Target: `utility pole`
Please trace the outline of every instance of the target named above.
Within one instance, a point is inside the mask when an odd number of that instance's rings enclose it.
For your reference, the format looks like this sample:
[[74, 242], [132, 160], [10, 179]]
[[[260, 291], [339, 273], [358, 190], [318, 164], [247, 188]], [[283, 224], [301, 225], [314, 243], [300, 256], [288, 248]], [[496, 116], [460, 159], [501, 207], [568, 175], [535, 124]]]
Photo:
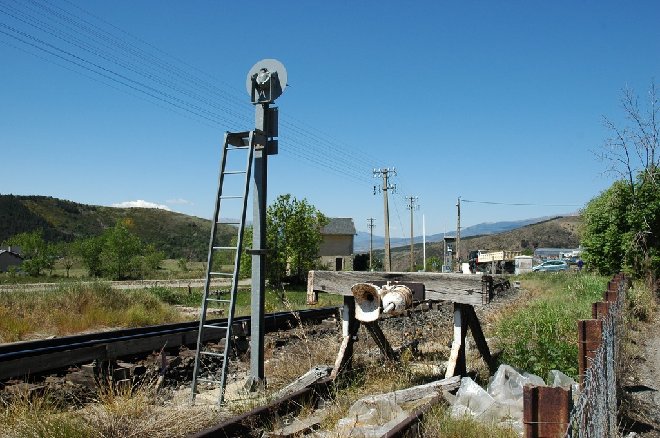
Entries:
[[391, 168], [379, 169], [373, 169], [373, 174], [374, 178], [378, 178], [382, 177], [383, 181], [382, 187], [374, 186], [374, 196], [377, 192], [377, 190], [382, 191], [384, 198], [384, 216], [385, 238], [385, 246], [384, 269], [385, 273], [391, 271], [390, 237], [389, 234], [389, 217], [388, 198], [387, 194], [388, 190], [396, 191], [396, 185], [389, 185], [388, 179], [390, 174], [396, 176], [396, 168], [389, 169]]
[[422, 217], [422, 221], [423, 245], [423, 271], [426, 272], [426, 237], [425, 216], [423, 213]]
[[405, 198], [408, 202], [407, 207], [410, 211], [410, 272], [414, 272], [414, 244], [413, 221], [413, 211], [418, 208], [418, 197], [413, 196], [409, 196]]
[[370, 239], [369, 260], [369, 271], [373, 271], [372, 255], [373, 253], [373, 229], [375, 225], [374, 223], [375, 219], [373, 218], [369, 218], [367, 219], [368, 223], [368, 227], [370, 231]]
[[[457, 219], [456, 242], [456, 249], [455, 254], [456, 262], [460, 264], [460, 256], [459, 258], [460, 252], [459, 253], [460, 244], [460, 232], [461, 228], [460, 223], [460, 216], [461, 214], [460, 209], [461, 199], [459, 195], [458, 200], [456, 205], [457, 209]], [[460, 270], [460, 265], [458, 265], [458, 269]]]

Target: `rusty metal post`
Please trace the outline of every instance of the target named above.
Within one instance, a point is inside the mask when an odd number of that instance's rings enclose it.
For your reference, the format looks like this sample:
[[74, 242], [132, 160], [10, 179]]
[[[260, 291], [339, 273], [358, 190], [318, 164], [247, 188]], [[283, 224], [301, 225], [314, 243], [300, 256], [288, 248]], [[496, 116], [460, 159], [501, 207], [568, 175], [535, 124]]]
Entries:
[[560, 387], [552, 387], [529, 385], [525, 385], [523, 391], [523, 416], [524, 438], [560, 438], [564, 436], [569, 424], [572, 407], [572, 398], [570, 389], [564, 389]]
[[600, 302], [596, 302], [592, 303], [592, 319], [600, 319], [605, 317], [608, 315], [611, 302], [607, 301], [602, 301]]
[[603, 297], [603, 301], [610, 302], [616, 302], [618, 296], [618, 292], [615, 288], [615, 290], [610, 290], [609, 287], [611, 286], [608, 286], [608, 290], [604, 292]]
[[612, 280], [608, 281], [608, 291], [617, 291], [619, 286], [619, 282], [616, 278], [616, 275]]
[[595, 352], [602, 343], [602, 337], [603, 319], [593, 319], [589, 320], [578, 320], [578, 351], [579, 373], [579, 382], [582, 387], [584, 384], [584, 378], [586, 370], [590, 367], [591, 361], [595, 356]]

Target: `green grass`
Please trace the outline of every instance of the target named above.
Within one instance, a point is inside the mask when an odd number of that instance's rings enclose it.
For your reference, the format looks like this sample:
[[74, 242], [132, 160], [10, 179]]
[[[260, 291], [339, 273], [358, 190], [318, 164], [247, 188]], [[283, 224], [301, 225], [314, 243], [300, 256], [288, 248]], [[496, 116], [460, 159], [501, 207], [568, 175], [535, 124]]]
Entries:
[[[108, 282], [83, 283], [79, 282], [64, 282], [56, 290], [27, 292], [19, 291], [4, 292], [0, 294], [0, 342], [13, 342], [52, 335], [68, 335], [90, 330], [119, 327], [136, 327], [182, 321], [191, 317], [183, 316], [175, 306], [201, 307], [203, 289], [194, 287], [189, 292], [187, 288], [152, 287], [147, 289], [131, 290], [113, 289]], [[265, 308], [266, 312], [274, 312], [310, 308], [306, 304], [306, 291], [297, 289], [278, 292], [267, 290]], [[238, 292], [235, 315], [250, 315], [250, 290], [244, 289]], [[324, 294], [323, 298], [317, 306], [339, 305], [343, 302], [341, 296]]]
[[58, 335], [67, 335], [89, 330], [111, 327], [137, 327], [181, 320], [179, 313], [172, 307], [164, 303], [147, 290], [127, 291], [112, 289], [108, 283], [97, 282], [92, 284], [74, 283], [61, 284], [56, 290], [35, 292], [4, 292], [0, 294], [0, 342], [13, 342], [29, 339], [34, 336]]
[[420, 428], [420, 437], [466, 438], [518, 438], [519, 434], [511, 428], [492, 424], [481, 423], [471, 417], [455, 418], [451, 417], [450, 412], [450, 408], [444, 405], [438, 405], [434, 407], [425, 415]]
[[501, 362], [517, 367], [545, 378], [549, 370], [557, 369], [574, 378], [577, 378], [577, 320], [591, 318], [591, 306], [593, 302], [601, 300], [608, 278], [582, 273], [534, 273], [518, 277], [525, 294], [517, 305], [512, 306], [501, 314], [497, 322], [495, 331], [502, 351]]
[[[326, 294], [319, 294], [318, 305], [310, 306], [306, 304], [307, 297], [306, 290], [290, 288], [289, 289], [276, 291], [272, 289], [266, 289], [265, 306], [265, 311], [269, 313], [281, 311], [296, 310], [321, 307], [326, 306], [340, 306], [343, 302], [343, 297], [338, 295]], [[155, 295], [161, 302], [171, 305], [176, 305], [192, 307], [199, 307], [202, 301], [203, 288], [192, 288], [189, 293], [187, 289], [179, 288], [171, 288], [158, 286], [149, 288], [149, 292]], [[249, 289], [242, 288], [238, 292], [235, 313], [238, 316], [250, 314], [251, 298], [251, 293]], [[224, 308], [226, 305], [211, 304], [210, 307], [216, 307]]]
[[[95, 280], [88, 276], [88, 270], [77, 260], [71, 268], [67, 277], [67, 272], [62, 262], [59, 260], [55, 262], [52, 270], [43, 271], [41, 276], [33, 277], [22, 274], [0, 273], [0, 284], [50, 283], [55, 282], [73, 282], [81, 280]], [[169, 279], [173, 280], [180, 279], [200, 279], [205, 277], [205, 262], [191, 261], [186, 263], [186, 269], [182, 270], [177, 260], [173, 259], [166, 259], [162, 261], [160, 268], [150, 273], [145, 279], [158, 279], [156, 280]], [[226, 271], [231, 271], [232, 266], [222, 267]]]

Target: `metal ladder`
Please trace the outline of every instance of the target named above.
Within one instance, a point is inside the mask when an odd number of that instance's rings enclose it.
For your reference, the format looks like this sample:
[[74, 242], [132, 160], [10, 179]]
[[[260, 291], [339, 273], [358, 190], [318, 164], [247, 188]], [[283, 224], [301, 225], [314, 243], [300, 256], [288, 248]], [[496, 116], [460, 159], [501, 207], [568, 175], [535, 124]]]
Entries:
[[[194, 402], [197, 391], [197, 387], [200, 382], [219, 385], [220, 391], [217, 404], [222, 404], [224, 400], [231, 346], [233, 335], [233, 323], [237, 293], [247, 205], [255, 144], [259, 134], [255, 131], [246, 132], [226, 133], [223, 146], [218, 185], [208, 253], [207, 268], [201, 311], [192, 383], [192, 402]], [[217, 229], [219, 224], [227, 224], [237, 226], [236, 246], [219, 246], [217, 240]], [[221, 220], [221, 207], [225, 201], [242, 201], [242, 209], [239, 221], [226, 222]], [[207, 323], [207, 311], [210, 303], [229, 305], [225, 323]], [[247, 159], [245, 170], [226, 170], [228, 154], [239, 150], [247, 151]], [[245, 176], [243, 194], [224, 195], [225, 177]], [[214, 266], [214, 254], [234, 252], [233, 272], [224, 272]], [[231, 284], [229, 292], [229, 299], [220, 298], [220, 291], [211, 291], [212, 279], [231, 278]], [[206, 349], [204, 342], [208, 339], [219, 339], [223, 335], [217, 331], [224, 332], [224, 350], [219, 352]], [[215, 292], [215, 297], [210, 296]]]

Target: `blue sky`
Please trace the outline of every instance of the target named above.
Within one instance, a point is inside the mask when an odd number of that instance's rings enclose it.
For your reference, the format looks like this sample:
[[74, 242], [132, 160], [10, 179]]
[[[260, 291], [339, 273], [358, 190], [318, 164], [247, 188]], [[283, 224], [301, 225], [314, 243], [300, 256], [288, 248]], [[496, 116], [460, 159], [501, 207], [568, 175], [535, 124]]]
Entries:
[[595, 158], [608, 134], [601, 121], [604, 115], [621, 122], [620, 91], [627, 85], [643, 95], [660, 69], [660, 5], [656, 2], [482, 2], [286, 1], [282, 2], [162, 1], [0, 0], [0, 161], [3, 176], [0, 193], [46, 195], [95, 205], [113, 205], [140, 200], [208, 219], [212, 215], [223, 132], [252, 129], [254, 116], [245, 87], [246, 73], [257, 60], [274, 57], [286, 65], [290, 85], [277, 102], [280, 112], [280, 154], [269, 159], [269, 201], [286, 192], [308, 200], [328, 216], [353, 217], [359, 230], [366, 231], [367, 217], [376, 218], [375, 234], [383, 234], [382, 195], [373, 196], [372, 168], [396, 167], [398, 192], [390, 198], [392, 236], [403, 237], [409, 234], [409, 216], [404, 197], [418, 195], [420, 208], [415, 214], [415, 231], [419, 234], [423, 214], [428, 234], [456, 228], [456, 198], [532, 206], [463, 203], [461, 226], [574, 212], [612, 183], [612, 176], [602, 175], [607, 165]]

